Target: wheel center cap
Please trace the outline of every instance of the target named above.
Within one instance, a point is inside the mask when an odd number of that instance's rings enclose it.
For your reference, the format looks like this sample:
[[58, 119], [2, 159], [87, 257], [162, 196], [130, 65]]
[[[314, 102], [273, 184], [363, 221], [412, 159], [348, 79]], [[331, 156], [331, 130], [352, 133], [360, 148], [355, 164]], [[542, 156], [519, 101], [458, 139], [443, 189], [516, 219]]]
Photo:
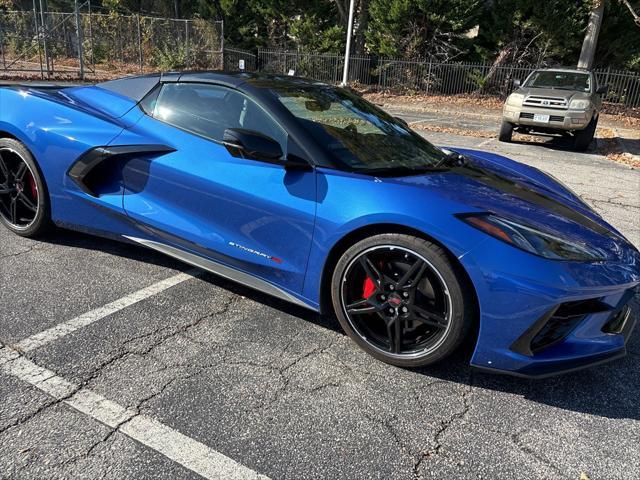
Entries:
[[391, 293], [388, 298], [388, 302], [391, 306], [396, 307], [400, 306], [401, 305], [403, 301], [401, 297], [397, 294], [395, 293]]
[[22, 183], [18, 182], [15, 186], [17, 193], [22, 193], [24, 189], [24, 185], [23, 187]]

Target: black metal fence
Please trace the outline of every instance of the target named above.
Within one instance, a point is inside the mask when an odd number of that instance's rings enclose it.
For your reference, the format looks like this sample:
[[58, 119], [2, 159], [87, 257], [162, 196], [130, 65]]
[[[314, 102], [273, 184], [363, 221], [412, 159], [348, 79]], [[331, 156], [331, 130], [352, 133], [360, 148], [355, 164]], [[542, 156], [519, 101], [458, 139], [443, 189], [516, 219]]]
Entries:
[[[311, 78], [324, 82], [339, 83], [342, 79], [344, 64], [344, 56], [332, 54], [320, 54], [267, 50], [259, 49], [258, 54], [258, 66], [261, 71], [289, 74]], [[350, 56], [349, 82], [367, 85], [371, 83], [371, 58], [363, 56]]]
[[228, 47], [224, 49], [224, 70], [229, 71], [243, 70], [245, 71], [252, 72], [257, 70], [257, 55], [245, 50], [236, 49]]
[[[341, 82], [345, 56], [338, 54], [320, 54], [262, 49], [252, 52], [224, 46], [223, 23], [198, 19], [184, 20], [112, 13], [107, 14], [91, 12], [89, 2], [85, 2], [75, 11], [70, 13], [29, 11], [11, 11], [0, 14], [0, 76], [37, 76], [43, 78], [61, 78], [102, 79], [149, 71], [183, 69], [218, 69], [273, 72], [285, 75], [293, 74], [331, 83]], [[496, 67], [489, 63], [440, 63], [432, 61], [399, 59], [357, 55], [350, 58], [349, 80], [350, 84], [374, 90], [403, 93], [446, 94], [487, 94], [505, 97], [512, 90], [514, 80], [526, 78], [536, 67], [532, 65], [508, 65]], [[606, 69], [596, 71], [598, 82], [610, 86], [605, 101], [625, 107], [640, 107], [640, 73]]]
[[[371, 56], [355, 56], [350, 59], [349, 82], [361, 86], [376, 90], [402, 93], [443, 94], [447, 95], [462, 94], [489, 94], [504, 97], [514, 89], [514, 80], [523, 80], [538, 66], [530, 65], [508, 65], [495, 67], [490, 63], [441, 63], [430, 61], [397, 59]], [[258, 50], [256, 70], [284, 74], [293, 74], [312, 78], [325, 82], [336, 83], [342, 80], [342, 72], [344, 64], [344, 56], [335, 54], [311, 54], [307, 53], [267, 50]], [[595, 70], [598, 84], [610, 86], [605, 101], [611, 103], [629, 107], [640, 107], [640, 73], [608, 69]]]

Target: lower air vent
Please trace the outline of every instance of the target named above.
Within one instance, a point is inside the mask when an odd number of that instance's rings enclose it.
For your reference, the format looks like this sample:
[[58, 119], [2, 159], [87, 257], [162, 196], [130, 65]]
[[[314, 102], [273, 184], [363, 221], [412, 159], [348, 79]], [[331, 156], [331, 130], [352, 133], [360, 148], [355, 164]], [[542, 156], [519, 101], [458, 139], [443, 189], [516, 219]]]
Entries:
[[627, 335], [631, 333], [630, 330], [633, 329], [634, 320], [631, 314], [631, 308], [630, 304], [631, 300], [640, 290], [636, 287], [626, 291], [621, 298], [613, 311], [610, 319], [605, 324], [602, 329], [603, 333], [618, 334], [623, 334]]
[[615, 334], [619, 334], [623, 332], [625, 326], [631, 314], [631, 308], [627, 305], [622, 308], [603, 326], [602, 331], [605, 333]]
[[526, 355], [533, 355], [560, 342], [570, 334], [587, 315], [611, 310], [611, 307], [597, 299], [561, 303], [557, 308], [540, 319], [510, 346], [512, 350]]

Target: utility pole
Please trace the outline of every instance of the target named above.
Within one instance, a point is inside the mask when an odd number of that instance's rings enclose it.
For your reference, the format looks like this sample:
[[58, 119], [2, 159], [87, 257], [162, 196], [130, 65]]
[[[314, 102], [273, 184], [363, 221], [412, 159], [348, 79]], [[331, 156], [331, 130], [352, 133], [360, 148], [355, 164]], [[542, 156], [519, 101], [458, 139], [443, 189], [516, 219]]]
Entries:
[[604, 0], [595, 0], [591, 11], [587, 28], [578, 64], [578, 68], [590, 70], [593, 67], [598, 38], [603, 17], [605, 4]]
[[350, 0], [349, 16], [348, 21], [348, 27], [345, 53], [344, 64], [343, 77], [342, 81], [341, 86], [346, 86], [348, 82], [348, 76], [349, 62], [351, 46], [351, 42], [353, 30], [353, 21], [355, 0]]

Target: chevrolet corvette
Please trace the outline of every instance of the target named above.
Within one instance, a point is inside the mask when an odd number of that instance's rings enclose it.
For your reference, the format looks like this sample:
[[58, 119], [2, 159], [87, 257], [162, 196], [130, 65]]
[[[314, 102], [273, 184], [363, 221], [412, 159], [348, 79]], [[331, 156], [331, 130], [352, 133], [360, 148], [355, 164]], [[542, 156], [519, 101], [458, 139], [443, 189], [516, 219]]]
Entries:
[[8, 86], [0, 89], [0, 223], [19, 236], [36, 237], [57, 226], [144, 246], [305, 308], [337, 317], [346, 334], [366, 352], [385, 362], [402, 367], [422, 367], [449, 357], [466, 339], [475, 345], [470, 362], [473, 367], [528, 377], [540, 377], [594, 365], [623, 356], [635, 322], [630, 303], [640, 281], [640, 252], [565, 185], [539, 170], [492, 153], [434, 146], [405, 124], [348, 90], [300, 78], [246, 73], [185, 72], [130, 77], [89, 86], [65, 87]]

